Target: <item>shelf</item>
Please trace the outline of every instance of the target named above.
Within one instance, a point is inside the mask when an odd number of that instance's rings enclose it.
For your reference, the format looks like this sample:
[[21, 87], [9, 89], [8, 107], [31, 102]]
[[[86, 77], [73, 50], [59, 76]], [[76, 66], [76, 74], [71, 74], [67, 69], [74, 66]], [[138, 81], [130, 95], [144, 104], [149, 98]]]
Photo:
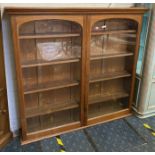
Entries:
[[75, 120], [66, 120], [62, 122], [57, 122], [46, 124], [46, 121], [44, 125], [41, 125], [33, 126], [33, 123], [28, 123], [28, 133], [26, 133], [30, 136], [32, 136], [36, 134], [37, 135], [44, 132], [47, 132], [52, 131], [49, 133], [53, 133], [53, 130], [57, 130], [55, 131], [59, 130], [57, 131], [60, 132], [59, 129], [61, 130], [63, 128], [70, 127], [72, 131], [72, 126], [74, 125], [77, 127], [75, 128], [80, 127], [80, 123], [81, 124], [79, 120], [73, 121]]
[[112, 100], [114, 100], [122, 98], [129, 97], [129, 94], [125, 92], [119, 92], [115, 93], [106, 95], [102, 95], [101, 97], [101, 95], [97, 95], [94, 97], [90, 97], [88, 102], [89, 102], [90, 105], [93, 104], [107, 101]]
[[131, 52], [125, 53], [126, 52], [122, 53], [115, 53], [105, 54], [97, 56], [91, 56], [90, 60], [96, 60], [109, 58], [113, 58], [122, 57], [132, 56], [135, 55]]
[[136, 30], [119, 30], [115, 31], [111, 31], [97, 32], [93, 32], [90, 34], [95, 35], [101, 35], [114, 34], [121, 34], [132, 33], [136, 33]]
[[64, 111], [60, 111], [53, 113], [52, 113], [45, 115], [38, 116], [25, 119], [27, 120], [27, 125], [28, 133], [31, 134], [33, 132], [37, 131], [37, 132], [41, 130], [48, 130], [54, 128], [59, 128], [61, 125], [61, 128], [64, 124], [66, 126], [70, 124], [70, 123], [74, 123], [79, 122], [79, 109], [77, 108], [71, 108], [73, 109], [69, 109]]
[[44, 84], [34, 85], [30, 88], [25, 89], [24, 93], [25, 95], [30, 94], [41, 92], [53, 90], [63, 88], [74, 86], [80, 85], [79, 84], [79, 82], [75, 80], [73, 81], [59, 81], [46, 83]]
[[103, 103], [93, 104], [93, 105], [89, 107], [88, 114], [88, 119], [97, 117], [102, 116], [109, 114], [110, 115], [116, 112], [117, 112], [127, 109], [128, 105], [129, 104], [123, 104], [122, 102], [118, 101], [114, 102], [116, 101], [109, 101], [105, 102], [103, 105]]
[[59, 64], [63, 64], [70, 63], [78, 62], [81, 60], [78, 58], [69, 58], [67, 59], [63, 59], [62, 61], [62, 59], [50, 61], [46, 61], [38, 60], [39, 61], [35, 60], [29, 61], [22, 64], [22, 68], [29, 68], [42, 66], [46, 66]]
[[91, 83], [103, 81], [115, 79], [127, 77], [130, 77], [132, 75], [126, 71], [120, 71], [122, 72], [117, 72], [104, 74], [97, 77], [94, 77], [90, 78], [89, 82]]
[[56, 34], [41, 34], [27, 35], [22, 35], [17, 38], [22, 39], [34, 39], [49, 38], [63, 38], [74, 37], [78, 37], [81, 35], [78, 33], [68, 33], [64, 34], [66, 33], [60, 34], [62, 33], [58, 34], [60, 33]]
[[30, 108], [26, 110], [26, 118], [30, 118], [32, 117], [44, 115], [56, 112], [67, 110], [72, 109], [80, 107], [79, 106], [78, 102], [74, 102], [76, 101], [70, 103], [66, 103], [60, 104], [60, 103], [53, 105], [52, 104], [48, 106], [49, 105], [43, 106], [42, 106], [34, 108]]
[[115, 42], [114, 44], [118, 44], [122, 45], [120, 44], [124, 45], [122, 44], [129, 45], [135, 45], [137, 44], [133, 41], [128, 41], [126, 40], [113, 37], [109, 37], [109, 40]]

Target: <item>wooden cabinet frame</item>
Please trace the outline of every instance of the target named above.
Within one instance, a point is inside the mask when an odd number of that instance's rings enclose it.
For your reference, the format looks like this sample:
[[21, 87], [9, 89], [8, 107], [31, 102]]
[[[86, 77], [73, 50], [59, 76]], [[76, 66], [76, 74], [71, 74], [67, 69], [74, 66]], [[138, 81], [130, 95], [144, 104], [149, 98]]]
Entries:
[[[135, 76], [136, 64], [138, 56], [139, 43], [140, 35], [141, 30], [142, 16], [136, 15], [119, 15], [121, 14], [115, 15], [111, 14], [109, 15], [105, 15], [104, 17], [101, 15], [88, 16], [89, 22], [90, 20], [89, 25], [90, 23], [89, 28], [90, 28], [87, 33], [90, 34], [91, 34], [91, 27], [98, 21], [106, 19], [130, 19], [136, 21], [138, 24], [137, 36], [138, 36], [136, 40], [136, 46], [134, 54], [134, 59], [132, 73], [132, 80], [130, 92], [129, 103], [129, 108], [112, 114], [111, 116], [107, 115], [104, 115], [96, 118], [86, 119], [87, 125], [96, 124], [99, 122], [109, 120], [113, 120], [113, 118], [118, 118], [123, 116], [127, 116], [130, 112], [131, 114], [131, 107], [133, 99], [134, 87], [135, 80], [136, 74]], [[85, 102], [88, 103], [88, 96], [89, 86], [88, 82], [89, 80], [89, 76], [90, 56], [90, 52], [87, 52], [87, 60], [89, 61], [86, 61], [86, 71], [87, 77], [86, 81]], [[90, 51], [90, 35], [88, 35], [87, 42], [88, 42], [87, 51]], [[87, 114], [88, 112], [88, 104], [85, 104], [86, 107], [84, 108], [86, 109], [85, 113]]]
[[[138, 54], [139, 42], [139, 38], [141, 30], [141, 26], [143, 13], [147, 11], [147, 9], [143, 8], [114, 9], [97, 9], [93, 8], [89, 9], [77, 9], [79, 8], [71, 9], [59, 9], [61, 8], [55, 9], [33, 9], [17, 8], [19, 9], [12, 8], [8, 8], [5, 10], [11, 17], [12, 29], [13, 35], [14, 47], [14, 51], [16, 66], [17, 77], [20, 101], [20, 115], [21, 119], [20, 120], [22, 128], [22, 142], [23, 144], [38, 140], [43, 138], [57, 135], [63, 133], [78, 129], [87, 127], [96, 124], [120, 118], [127, 116], [131, 114], [131, 106], [133, 98], [133, 91], [135, 80], [135, 75], [136, 65]], [[80, 86], [80, 122], [75, 122], [39, 131], [40, 130], [30, 133], [27, 132], [27, 127], [25, 111], [26, 107], [25, 106], [23, 84], [22, 75], [22, 71], [20, 59], [20, 49], [19, 40], [27, 36], [19, 37], [19, 29], [21, 25], [27, 22], [38, 20], [50, 20], [52, 19], [65, 20], [75, 22], [81, 26], [82, 30], [82, 34], [81, 39], [82, 39], [81, 60], [81, 65], [80, 70], [81, 74], [80, 77], [81, 81]], [[122, 110], [118, 111], [108, 114], [106, 114], [88, 119], [88, 95], [89, 89], [90, 67], [90, 55], [91, 29], [93, 25], [97, 22], [101, 20], [106, 20], [108, 19], [127, 19], [135, 21], [138, 25], [136, 33], [136, 42], [135, 49], [133, 53], [133, 63], [132, 67], [131, 80], [130, 91], [129, 96], [128, 107]], [[28, 36], [32, 38], [34, 36]]]

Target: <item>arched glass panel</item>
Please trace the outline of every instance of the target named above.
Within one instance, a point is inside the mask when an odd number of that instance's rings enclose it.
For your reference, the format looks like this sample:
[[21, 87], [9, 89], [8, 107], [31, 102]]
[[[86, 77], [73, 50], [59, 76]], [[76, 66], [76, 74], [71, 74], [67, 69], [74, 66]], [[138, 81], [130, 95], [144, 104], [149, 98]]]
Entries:
[[89, 95], [88, 118], [92, 118], [96, 116], [100, 116], [105, 114], [109, 114], [115, 112], [125, 109], [129, 107], [128, 103], [130, 94], [130, 90], [131, 78], [133, 63], [134, 53], [136, 45], [136, 37], [138, 25], [137, 22], [129, 19], [104, 19], [106, 20], [101, 20], [95, 23], [92, 28], [91, 33], [90, 61], [90, 66]]
[[23, 24], [19, 29], [20, 51], [20, 59], [22, 71], [23, 80], [24, 98], [26, 110], [25, 114], [27, 121], [27, 128], [28, 132], [32, 132], [68, 124], [71, 123], [80, 121], [80, 90], [81, 58], [81, 39], [82, 29], [80, 25], [74, 22], [62, 20], [41, 20], [33, 21]]

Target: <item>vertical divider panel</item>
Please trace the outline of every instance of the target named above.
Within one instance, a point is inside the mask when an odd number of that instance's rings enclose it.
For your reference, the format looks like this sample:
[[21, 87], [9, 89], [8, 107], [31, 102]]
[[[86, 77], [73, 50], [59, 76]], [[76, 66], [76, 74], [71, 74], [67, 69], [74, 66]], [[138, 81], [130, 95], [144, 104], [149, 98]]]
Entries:
[[90, 41], [91, 33], [91, 28], [90, 23], [91, 25], [90, 21], [91, 23], [91, 16], [87, 16], [89, 15], [85, 16], [84, 23], [84, 31], [85, 35], [84, 38], [84, 42], [83, 40], [85, 47], [85, 54], [86, 52], [85, 57], [85, 87], [84, 85], [85, 93], [85, 99], [84, 114], [84, 124], [87, 125], [88, 117], [88, 101], [89, 85], [89, 80], [90, 66], [89, 68], [90, 64], [90, 43], [91, 45]]
[[80, 111], [81, 122], [81, 126], [85, 125], [85, 75], [86, 69], [85, 67], [86, 63], [85, 65], [86, 61], [86, 49], [87, 49], [85, 45], [86, 45], [87, 41], [87, 37], [86, 39], [87, 33], [87, 21], [86, 16], [83, 16], [83, 22], [82, 33], [81, 40], [82, 38], [82, 43], [81, 58], [81, 75], [80, 73], [81, 79], [81, 85], [80, 100], [81, 100], [80, 105], [80, 109], [81, 113]]

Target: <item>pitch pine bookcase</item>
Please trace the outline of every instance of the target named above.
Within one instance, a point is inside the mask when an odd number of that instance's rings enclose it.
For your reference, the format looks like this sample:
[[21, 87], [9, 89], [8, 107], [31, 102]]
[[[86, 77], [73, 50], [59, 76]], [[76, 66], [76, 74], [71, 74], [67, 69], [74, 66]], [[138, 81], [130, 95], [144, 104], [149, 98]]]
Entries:
[[92, 8], [86, 9], [75, 8], [71, 9], [64, 8], [44, 9], [8, 8], [5, 10], [10, 16], [11, 20], [14, 46], [14, 51], [16, 66], [20, 104], [20, 112], [22, 135], [22, 143], [24, 144], [44, 138], [52, 136], [104, 122], [124, 117], [131, 114], [131, 106], [133, 98], [133, 91], [135, 79], [135, 72], [139, 46], [139, 38], [141, 30], [142, 18], [147, 9], [143, 8], [101, 9]]

